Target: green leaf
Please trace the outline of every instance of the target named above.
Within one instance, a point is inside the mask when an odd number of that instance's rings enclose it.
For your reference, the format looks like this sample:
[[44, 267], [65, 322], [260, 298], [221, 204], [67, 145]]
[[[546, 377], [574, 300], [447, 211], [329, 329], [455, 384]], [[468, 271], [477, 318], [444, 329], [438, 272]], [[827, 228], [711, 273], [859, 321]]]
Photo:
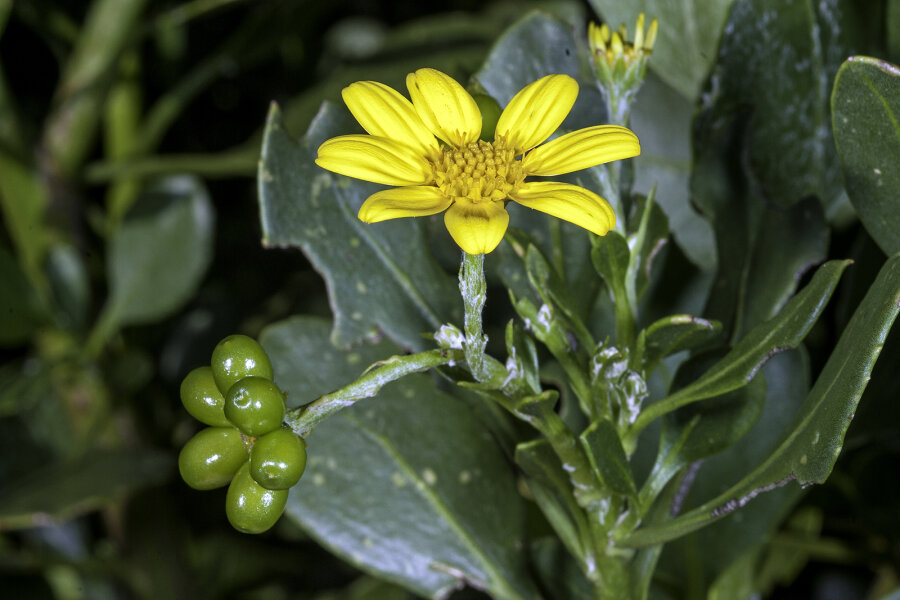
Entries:
[[622, 22], [628, 28], [628, 39], [633, 40], [635, 22], [639, 13], [645, 13], [648, 27], [651, 19], [657, 18], [659, 22], [659, 32], [649, 64], [655, 73], [684, 97], [693, 102], [699, 95], [701, 85], [706, 78], [713, 61], [729, 8], [734, 0], [715, 0], [700, 2], [693, 0], [639, 0], [632, 2], [620, 2], [616, 0], [590, 0], [590, 4], [614, 31]]
[[755, 327], [720, 361], [692, 384], [649, 406], [641, 413], [635, 424], [635, 430], [639, 431], [652, 420], [677, 408], [692, 402], [721, 395], [741, 387], [750, 382], [764, 364], [774, 355], [789, 348], [796, 348], [807, 334], [822, 312], [849, 261], [830, 261], [818, 269], [810, 283], [788, 303], [776, 317]]
[[591, 253], [591, 259], [595, 269], [618, 299], [625, 300], [625, 281], [630, 258], [630, 252], [626, 239], [614, 231], [610, 231], [607, 235], [597, 238]]
[[142, 193], [132, 210], [110, 240], [107, 255], [107, 267], [110, 295], [102, 318], [119, 326], [152, 322], [171, 314], [193, 295], [206, 271], [212, 256], [214, 212], [205, 187], [199, 179], [189, 176], [174, 176], [158, 181]]
[[541, 511], [556, 533], [559, 539], [574, 557], [582, 558], [589, 549], [582, 546], [591, 540], [581, 540], [580, 531], [586, 527], [584, 512], [572, 494], [570, 478], [561, 465], [558, 457], [546, 439], [541, 439], [517, 444], [515, 454], [515, 460], [528, 477], [528, 486]]
[[264, 244], [271, 246], [293, 246], [301, 248], [326, 281], [335, 318], [334, 342], [341, 347], [350, 346], [380, 329], [407, 348], [422, 349], [426, 344], [420, 333], [436, 330], [443, 322], [462, 322], [461, 307], [454, 278], [442, 270], [429, 251], [423, 219], [404, 218], [370, 225], [357, 220], [356, 214], [364, 199], [381, 187], [327, 172], [313, 163], [318, 145], [329, 137], [354, 132], [357, 128], [346, 111], [326, 102], [303, 138], [296, 143], [283, 128], [279, 109], [274, 104], [270, 112], [263, 144], [258, 181]]
[[840, 452], [846, 432], [887, 335], [900, 309], [900, 256], [895, 256], [887, 261], [846, 328], [812, 389], [797, 413], [793, 423], [772, 453], [756, 469], [723, 493], [705, 504], [663, 525], [639, 530], [626, 541], [627, 545], [638, 546], [672, 539], [699, 528], [727, 515], [762, 493], [796, 480], [800, 485], [823, 482], [829, 475]]
[[647, 371], [652, 371], [654, 367], [661, 359], [678, 352], [694, 349], [709, 342], [720, 334], [722, 328], [719, 322], [707, 320], [689, 315], [682, 314], [665, 317], [654, 322], [643, 332], [644, 346], [644, 366]]
[[0, 346], [13, 346], [21, 344], [27, 341], [35, 329], [43, 322], [38, 299], [31, 285], [20, 267], [9, 252], [0, 246], [0, 300]]
[[650, 284], [654, 268], [657, 264], [656, 259], [668, 242], [669, 231], [668, 218], [655, 201], [656, 188], [654, 186], [646, 198], [639, 198], [637, 204], [637, 212], [632, 221], [637, 223], [636, 231], [629, 236], [630, 259], [627, 272], [627, 279], [634, 292], [635, 298], [640, 299]]
[[4, 224], [14, 245], [17, 256], [22, 269], [34, 288], [41, 291], [46, 283], [42, 269], [44, 257], [50, 242], [49, 228], [44, 222], [45, 213], [48, 202], [47, 190], [41, 182], [37, 173], [6, 154], [0, 151], [0, 205]]
[[[795, 418], [810, 389], [809, 361], [802, 347], [776, 356], [763, 367], [762, 375], [765, 379], [765, 400], [761, 414], [748, 433], [736, 443], [723, 451], [704, 460], [694, 474], [694, 480], [681, 507], [681, 512], [685, 512], [724, 492], [766, 459], [782, 437], [790, 433]], [[711, 580], [726, 569], [746, 551], [768, 540], [803, 493], [799, 486], [785, 486], [762, 495], [749, 504], [689, 536], [691, 542], [697, 550], [695, 559], [702, 567], [703, 573]], [[680, 573], [684, 568], [684, 563], [668, 566]]]
[[[827, 208], [840, 201], [842, 189], [835, 151], [829, 135], [828, 84], [844, 57], [872, 44], [879, 34], [878, 7], [874, 4], [863, 7], [852, 0], [800, 1], [786, 4], [778, 0], [742, 0], [733, 4], [715, 66], [710, 77], [710, 96], [698, 121], [733, 131], [748, 154], [743, 163], [763, 196], [776, 206], [789, 206], [808, 196], [817, 196]], [[694, 146], [702, 151], [713, 146], [702, 134]], [[854, 19], [842, 19], [845, 14], [854, 14]]]
[[[664, 419], [657, 460], [642, 491], [642, 503], [651, 502], [670, 480], [682, 469], [693, 462], [712, 456], [737, 442], [751, 429], [761, 414], [766, 398], [766, 385], [763, 377], [756, 377], [747, 385], [731, 392], [684, 407], [667, 415]], [[701, 355], [682, 364], [675, 379], [676, 385], [689, 381], [707, 369], [713, 361], [711, 356]]]
[[4, 483], [4, 492], [0, 497], [0, 530], [24, 528], [47, 524], [48, 520], [59, 522], [101, 507], [135, 490], [160, 483], [171, 475], [173, 464], [171, 456], [155, 452], [124, 450], [95, 452], [76, 460], [49, 465], [33, 471], [22, 480]]
[[[692, 262], [705, 272], [716, 268], [716, 247], [710, 223], [696, 211], [691, 202], [689, 184], [692, 165], [691, 134], [695, 110], [694, 103], [687, 100], [653, 74], [649, 73], [635, 100], [631, 113], [629, 126], [640, 138], [641, 156], [634, 160], [634, 190], [647, 195], [656, 186], [657, 190], [654, 200], [663, 210], [668, 218], [670, 232], [678, 245]], [[650, 64], [655, 63], [655, 55]]]
[[[463, 403], [437, 390], [433, 378], [415, 374], [384, 388], [376, 397], [360, 402], [320, 423], [308, 438], [309, 463], [302, 481], [292, 490], [286, 512], [322, 545], [363, 570], [399, 584], [419, 594], [438, 599], [462, 583], [481, 588], [499, 598], [536, 597], [523, 568], [524, 504], [517, 492], [513, 474], [491, 435]], [[368, 364], [397, 352], [397, 346], [385, 340], [377, 344], [363, 344], [342, 352], [329, 342], [330, 322], [311, 318], [294, 318], [266, 328], [260, 339], [272, 359], [279, 385], [287, 391], [290, 406], [302, 405], [354, 379]]]
[[616, 493], [630, 497], [635, 498], [637, 494], [631, 469], [617, 429], [608, 419], [599, 419], [591, 424], [589, 428], [582, 433], [579, 439], [591, 463], [593, 470], [603, 484]]
[[580, 569], [577, 563], [560, 543], [558, 539], [551, 537], [547, 537], [536, 540], [532, 545], [532, 560], [538, 576], [544, 585], [544, 589], [551, 590], [553, 594], [549, 598], [572, 600], [591, 600], [596, 598], [596, 591]]
[[593, 80], [584, 80], [580, 75], [586, 71], [580, 61], [577, 50], [582, 44], [576, 40], [571, 25], [546, 13], [533, 11], [503, 32], [492, 49], [483, 66], [473, 77], [501, 106], [506, 106], [513, 96], [525, 86], [546, 75], [556, 73], [570, 75], [581, 83], [577, 101], [561, 127], [570, 130], [606, 122], [605, 104]]
[[900, 212], [897, 208], [900, 197], [900, 123], [900, 68], [881, 60], [858, 56], [849, 58], [842, 66], [835, 81], [831, 100], [834, 136], [848, 194], [859, 217], [866, 229], [886, 254], [891, 255], [900, 251]]

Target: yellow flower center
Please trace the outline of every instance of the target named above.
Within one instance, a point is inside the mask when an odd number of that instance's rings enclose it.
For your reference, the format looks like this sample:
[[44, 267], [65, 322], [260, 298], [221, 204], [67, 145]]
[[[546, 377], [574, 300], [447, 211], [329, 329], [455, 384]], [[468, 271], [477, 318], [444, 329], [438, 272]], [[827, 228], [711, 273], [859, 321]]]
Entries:
[[521, 161], [516, 159], [514, 149], [506, 146], [505, 140], [501, 136], [492, 143], [481, 140], [470, 143], [463, 147], [443, 147], [439, 159], [432, 162], [435, 183], [441, 190], [445, 196], [456, 199], [466, 198], [473, 202], [498, 201], [505, 200], [522, 182], [524, 178]]

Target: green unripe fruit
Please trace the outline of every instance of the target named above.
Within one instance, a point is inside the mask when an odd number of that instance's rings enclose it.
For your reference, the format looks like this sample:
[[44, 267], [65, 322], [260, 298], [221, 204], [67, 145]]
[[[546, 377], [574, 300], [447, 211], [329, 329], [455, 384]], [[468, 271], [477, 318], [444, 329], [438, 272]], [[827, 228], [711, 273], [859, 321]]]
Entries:
[[288, 490], [270, 490], [262, 487], [254, 481], [249, 472], [249, 464], [244, 464], [237, 473], [229, 486], [226, 497], [226, 514], [229, 521], [235, 529], [244, 533], [261, 533], [271, 528], [277, 521], [284, 509], [288, 496]]
[[183, 380], [180, 389], [180, 395], [182, 403], [189, 414], [203, 423], [215, 427], [228, 427], [232, 425], [225, 416], [224, 411], [225, 400], [215, 383], [211, 367], [206, 366], [194, 369]]
[[215, 382], [222, 394], [226, 394], [231, 387], [238, 381], [249, 376], [256, 376], [268, 379], [273, 379], [273, 371], [271, 363], [263, 348], [252, 338], [242, 335], [230, 335], [219, 342], [212, 353], [211, 366]]
[[482, 117], [482, 127], [479, 139], [489, 142], [494, 140], [496, 126], [501, 113], [501, 109], [498, 103], [493, 97], [483, 94], [473, 94], [472, 96], [477, 105]]
[[242, 378], [227, 391], [224, 412], [229, 421], [247, 435], [256, 436], [261, 436], [280, 428], [285, 415], [284, 395], [281, 391], [271, 380], [255, 376]]
[[304, 441], [290, 430], [282, 428], [271, 432], [257, 439], [250, 452], [250, 473], [254, 480], [265, 488], [275, 490], [288, 489], [299, 481], [305, 469], [306, 463], [306, 446]]
[[248, 461], [248, 454], [239, 431], [233, 427], [210, 427], [202, 430], [189, 440], [180, 453], [178, 461], [181, 477], [191, 487], [198, 490], [209, 490], [224, 486], [229, 483], [238, 469]]

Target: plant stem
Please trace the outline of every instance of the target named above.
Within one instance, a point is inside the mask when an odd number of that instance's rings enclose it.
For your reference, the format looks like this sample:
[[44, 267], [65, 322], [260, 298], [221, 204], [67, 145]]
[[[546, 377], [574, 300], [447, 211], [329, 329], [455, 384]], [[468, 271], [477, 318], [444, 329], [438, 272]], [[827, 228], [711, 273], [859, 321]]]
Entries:
[[285, 420], [295, 433], [303, 437], [309, 434], [317, 424], [333, 414], [352, 405], [359, 400], [373, 396], [386, 384], [413, 373], [420, 372], [439, 366], [449, 364], [462, 359], [462, 353], [455, 350], [431, 350], [403, 356], [394, 356], [382, 361], [377, 362], [370, 366], [360, 378], [338, 390], [322, 396], [311, 403], [289, 412]]

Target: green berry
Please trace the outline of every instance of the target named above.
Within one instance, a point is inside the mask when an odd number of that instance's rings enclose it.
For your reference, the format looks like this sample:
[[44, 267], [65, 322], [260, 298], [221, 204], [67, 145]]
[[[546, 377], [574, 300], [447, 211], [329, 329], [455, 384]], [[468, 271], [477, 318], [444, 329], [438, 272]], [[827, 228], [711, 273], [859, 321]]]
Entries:
[[230, 482], [240, 466], [248, 462], [248, 454], [239, 431], [233, 427], [211, 427], [202, 430], [189, 440], [180, 453], [178, 461], [181, 478], [191, 487], [198, 490], [209, 490], [224, 486]]
[[211, 365], [215, 382], [222, 394], [226, 394], [229, 389], [238, 381], [249, 376], [256, 376], [268, 379], [273, 379], [273, 371], [271, 363], [263, 348], [252, 338], [242, 335], [232, 335], [225, 338], [218, 343], [212, 354]]
[[250, 453], [250, 473], [254, 480], [265, 488], [274, 490], [287, 489], [296, 484], [300, 479], [305, 469], [306, 463], [306, 446], [304, 441], [290, 430], [281, 428], [259, 437], [254, 444]]
[[211, 367], [206, 366], [194, 369], [186, 376], [181, 385], [180, 392], [181, 400], [187, 412], [202, 423], [215, 427], [230, 427], [231, 425], [224, 413], [224, 397], [215, 384]]
[[271, 528], [277, 521], [284, 509], [288, 496], [288, 490], [269, 490], [256, 483], [249, 474], [249, 465], [245, 464], [237, 473], [229, 486], [226, 498], [226, 514], [229, 521], [235, 529], [244, 533], [261, 533]]
[[271, 381], [262, 377], [250, 376], [242, 379], [233, 385], [227, 392], [224, 413], [231, 423], [247, 435], [254, 436], [262, 436], [280, 427], [285, 415], [284, 395], [278, 387]]
[[482, 129], [479, 138], [490, 143], [494, 140], [496, 126], [501, 112], [499, 104], [493, 97], [483, 94], [473, 94], [473, 97], [478, 107], [482, 117]]

